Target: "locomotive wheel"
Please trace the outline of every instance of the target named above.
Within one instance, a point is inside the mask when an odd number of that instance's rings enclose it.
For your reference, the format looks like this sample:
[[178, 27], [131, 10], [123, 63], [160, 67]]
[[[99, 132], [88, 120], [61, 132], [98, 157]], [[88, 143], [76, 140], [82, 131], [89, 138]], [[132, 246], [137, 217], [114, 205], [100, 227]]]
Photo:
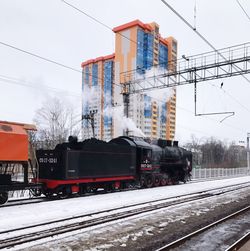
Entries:
[[5, 204], [8, 200], [8, 192], [0, 192], [0, 205], [1, 205]]
[[90, 186], [86, 186], [85, 191], [87, 193], [91, 193], [92, 191], [92, 187]]
[[149, 175], [148, 177], [147, 175], [146, 182], [146, 186], [147, 188], [151, 188], [153, 186], [154, 182], [153, 176]]
[[93, 193], [97, 193], [98, 188], [94, 187], [92, 189]]
[[160, 185], [161, 181], [159, 176], [156, 176], [154, 180], [154, 186], [156, 187]]
[[167, 179], [163, 177], [160, 182], [161, 187], [162, 186], [166, 186], [167, 184]]
[[30, 191], [32, 195], [36, 197], [41, 196], [42, 192], [41, 189], [37, 188], [33, 188], [35, 189], [31, 189]]
[[54, 194], [50, 191], [48, 191], [44, 193], [46, 197], [46, 198], [51, 199], [55, 198], [54, 197]]
[[57, 193], [57, 197], [60, 199], [65, 199], [69, 197], [69, 194], [65, 188], [63, 189], [61, 189], [63, 190]]
[[68, 195], [63, 193], [59, 193], [58, 195], [57, 193], [57, 197], [60, 199], [65, 199], [69, 196]]
[[146, 179], [143, 177], [141, 177], [140, 180], [140, 186], [141, 188], [146, 187]]

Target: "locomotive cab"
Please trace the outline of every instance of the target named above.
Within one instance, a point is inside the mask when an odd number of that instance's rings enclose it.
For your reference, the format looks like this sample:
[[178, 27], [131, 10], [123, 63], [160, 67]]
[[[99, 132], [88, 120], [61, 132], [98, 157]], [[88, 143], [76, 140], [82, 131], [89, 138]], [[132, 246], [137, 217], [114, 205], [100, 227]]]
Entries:
[[153, 170], [152, 169], [152, 149], [151, 145], [146, 142], [141, 138], [137, 137], [134, 137], [133, 140], [136, 145], [137, 164], [137, 166], [138, 172], [149, 171]]

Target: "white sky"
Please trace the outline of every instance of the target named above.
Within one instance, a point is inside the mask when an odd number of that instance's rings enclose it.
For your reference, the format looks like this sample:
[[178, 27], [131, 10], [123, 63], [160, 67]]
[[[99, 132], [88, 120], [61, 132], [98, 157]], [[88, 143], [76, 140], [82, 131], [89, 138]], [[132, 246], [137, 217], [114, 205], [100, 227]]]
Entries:
[[[80, 13], [70, 8], [59, 0], [22, 0], [0, 0], [0, 41], [40, 55], [80, 70], [81, 62], [96, 57], [109, 54], [114, 52], [114, 33]], [[0, 120], [17, 121], [31, 123], [35, 113], [48, 96], [58, 95], [67, 102], [71, 102], [81, 111], [81, 74], [52, 64], [24, 54], [0, 44]], [[224, 116], [208, 117], [194, 117], [194, 108], [193, 85], [177, 87], [177, 120], [176, 139], [183, 142], [189, 139], [191, 134], [195, 134], [199, 138], [212, 136], [224, 140], [233, 141], [245, 140], [247, 132], [250, 132], [250, 112], [237, 103], [235, 99], [250, 110], [250, 101], [248, 93], [250, 93], [250, 84], [241, 77], [198, 83], [198, 100], [197, 113], [228, 111], [234, 111], [236, 115], [220, 123]], [[138, 18], [145, 23], [156, 21], [160, 26], [160, 32], [163, 37], [174, 36], [178, 41], [179, 58], [183, 53], [187, 56], [212, 50], [206, 44], [159, 0], [128, 0], [124, 1], [114, 0], [99, 1], [95, 0], [69, 0], [70, 3], [98, 19], [110, 27], [114, 27]], [[204, 36], [218, 49], [250, 41], [250, 22], [235, 0], [197, 0], [197, 30]], [[192, 24], [194, 23], [194, 6], [195, 0], [168, 0], [168, 2]], [[20, 79], [34, 88], [17, 85], [2, 80], [2, 76]], [[250, 16], [250, 0], [239, 0], [246, 11]], [[53, 91], [45, 86], [66, 90], [68, 92], [62, 94]], [[230, 98], [224, 91], [210, 85], [210, 83], [219, 87], [223, 80], [224, 83], [223, 89], [234, 98]], [[250, 80], [250, 74], [246, 75]]]

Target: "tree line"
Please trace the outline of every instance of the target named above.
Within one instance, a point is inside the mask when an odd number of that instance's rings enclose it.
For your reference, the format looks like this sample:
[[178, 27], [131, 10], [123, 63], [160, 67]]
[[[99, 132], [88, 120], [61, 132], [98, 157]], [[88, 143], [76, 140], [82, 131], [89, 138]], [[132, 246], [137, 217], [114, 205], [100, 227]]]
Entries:
[[190, 142], [186, 143], [184, 147], [193, 152], [193, 166], [200, 166], [203, 168], [225, 168], [246, 167], [247, 165], [247, 149], [243, 146], [235, 144], [235, 142], [227, 143], [220, 140], [212, 137], [204, 140], [200, 140], [193, 135]]

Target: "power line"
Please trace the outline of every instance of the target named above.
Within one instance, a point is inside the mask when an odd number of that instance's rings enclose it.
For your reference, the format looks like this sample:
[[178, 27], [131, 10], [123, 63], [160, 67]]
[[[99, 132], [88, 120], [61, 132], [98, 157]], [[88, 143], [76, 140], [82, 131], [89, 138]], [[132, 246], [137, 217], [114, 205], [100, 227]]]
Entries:
[[[225, 122], [222, 124], [232, 128], [233, 129], [237, 130], [244, 133], [246, 132], [241, 129], [231, 125]], [[186, 112], [194, 114], [193, 113], [193, 111], [187, 109], [180, 106], [177, 106], [176, 104], [176, 108], [180, 109]], [[158, 98], [153, 97], [149, 95], [146, 96], [148, 96], [155, 100], [156, 100], [162, 103], [166, 103], [167, 101], [162, 100]], [[202, 117], [200, 118], [204, 118], [212, 121], [218, 123], [218, 121], [210, 117]]]
[[[170, 5], [164, 0], [160, 0], [172, 11], [191, 29], [208, 45], [225, 60], [227, 60], [211, 43], [199, 32], [183, 17]], [[240, 74], [249, 84], [250, 82], [250, 80], [246, 77], [244, 75]], [[235, 66], [232, 67], [240, 69], [238, 68], [240, 67]]]
[[[92, 16], [84, 11], [69, 3], [64, 0], [61, 0], [62, 2], [70, 7], [86, 16], [99, 24], [113, 32], [113, 28], [102, 22], [96, 18]], [[138, 42], [128, 37], [120, 32], [117, 32], [119, 35], [132, 42], [136, 44], [137, 46], [138, 44]], [[153, 66], [155, 66], [166, 63], [170, 62], [169, 61], [166, 61], [162, 62], [156, 65]], [[148, 50], [150, 51], [154, 53], [154, 52], [153, 48], [152, 50]], [[165, 60], [165, 58], [161, 57], [162, 58]], [[160, 58], [160, 55], [159, 56]]]
[[[223, 89], [220, 88], [211, 83], [208, 83], [212, 86], [218, 88], [218, 89], [223, 90], [224, 94], [228, 95], [230, 98], [231, 98], [243, 108], [247, 111], [250, 112], [250, 109], [249, 109], [234, 97]], [[207, 70], [210, 74], [212, 74], [211, 71]]]
[[69, 96], [78, 97], [76, 98], [81, 98], [81, 96], [73, 93], [66, 90], [61, 89], [52, 87], [44, 84], [41, 87], [41, 83], [37, 84], [33, 82], [24, 81], [20, 79], [15, 78], [4, 75], [0, 75], [0, 81], [3, 82], [10, 84], [22, 86], [30, 88], [33, 88], [43, 90], [43, 87], [54, 92], [58, 92], [65, 95]]
[[44, 57], [29, 51], [21, 49], [15, 46], [5, 43], [1, 41], [0, 40], [0, 44], [13, 49], [29, 55], [40, 59], [44, 61], [49, 62], [62, 67], [68, 69], [72, 70], [73, 71], [81, 73], [81, 71], [79, 71], [79, 70], [69, 66], [63, 64], [58, 62]]
[[245, 14], [249, 20], [250, 22], [250, 17], [241, 4], [238, 0], [236, 0], [236, 1], [242, 10]]
[[241, 103], [234, 97], [223, 89], [215, 85], [210, 83], [210, 85], [223, 91], [224, 93], [225, 94], [235, 101], [237, 103], [244, 109], [249, 112], [250, 112], [250, 109], [249, 109]]
[[[10, 48], [26, 54], [40, 59], [42, 60], [56, 65], [62, 67], [82, 74], [82, 71], [79, 70], [74, 68], [58, 62], [54, 60], [44, 57], [34, 53], [17, 47], [4, 42], [0, 41], [0, 44]], [[92, 76], [92, 77], [100, 80], [103, 81], [103, 79], [93, 75], [94, 74], [88, 73], [86, 73], [87, 75]], [[122, 86], [113, 82], [111, 83], [120, 87]]]

